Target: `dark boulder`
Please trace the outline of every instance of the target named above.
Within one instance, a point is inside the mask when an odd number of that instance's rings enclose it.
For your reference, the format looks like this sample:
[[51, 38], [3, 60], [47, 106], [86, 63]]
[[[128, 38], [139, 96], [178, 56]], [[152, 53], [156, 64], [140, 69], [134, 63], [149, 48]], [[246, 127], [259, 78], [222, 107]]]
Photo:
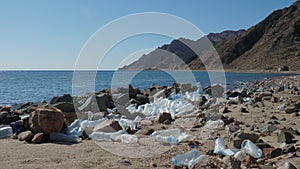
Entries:
[[278, 68], [278, 70], [279, 72], [284, 71], [289, 71], [289, 67], [287, 66], [282, 66]]
[[57, 108], [61, 110], [63, 112], [75, 112], [75, 109], [73, 103], [65, 102], [60, 102], [58, 103], [57, 103], [53, 105], [52, 106]]
[[11, 124], [9, 123], [14, 122], [21, 119], [20, 118], [18, 115], [4, 111], [2, 112], [0, 112], [0, 124]]
[[205, 93], [211, 95], [213, 97], [222, 97], [225, 90], [224, 89], [221, 85], [217, 84], [214, 84], [204, 89]]
[[140, 105], [147, 104], [145, 103], [150, 103], [149, 100], [150, 99], [146, 96], [139, 94], [136, 95], [136, 100], [140, 102]]
[[257, 142], [260, 136], [259, 134], [255, 133], [246, 133], [242, 132], [242, 133], [238, 135], [238, 139], [239, 138], [243, 140], [248, 139], [253, 142], [255, 142], [253, 143]]
[[180, 87], [180, 91], [183, 95], [185, 92], [193, 92], [197, 90], [197, 87], [196, 86], [192, 86], [192, 84], [188, 83], [184, 83], [186, 84], [181, 84]]
[[120, 96], [114, 97], [114, 103], [121, 105], [123, 105], [123, 106], [127, 103], [129, 102], [129, 94], [127, 93], [121, 93], [123, 94], [118, 95]]
[[118, 121], [111, 119], [107, 120], [106, 121], [99, 124], [95, 126], [94, 130], [92, 131], [97, 132], [116, 132], [120, 130], [122, 130], [122, 128], [119, 123]]
[[96, 112], [102, 112], [107, 111], [107, 108], [113, 109], [115, 106], [113, 102], [112, 95], [108, 93], [101, 93], [97, 95], [92, 95], [86, 98], [82, 98], [78, 100], [78, 104], [75, 104], [75, 109], [76, 109], [80, 112], [85, 112], [89, 111]]
[[72, 103], [73, 101], [73, 100], [72, 96], [68, 94], [64, 94], [63, 96], [56, 96], [51, 99], [50, 104], [55, 104], [61, 102], [65, 102]]
[[129, 98], [131, 99], [133, 99], [131, 98], [136, 99], [137, 94], [142, 94], [142, 92], [137, 88], [133, 88], [132, 84], [131, 86], [130, 84], [128, 87]]
[[150, 135], [155, 131], [152, 129], [147, 127], [142, 127], [138, 132], [137, 130], [136, 134], [146, 135]]
[[10, 113], [11, 111], [11, 107], [10, 106], [6, 106], [2, 107], [0, 105], [0, 112], [1, 112], [5, 111]]
[[163, 113], [158, 114], [156, 117], [156, 121], [159, 123], [163, 123], [167, 120], [172, 121], [172, 118], [170, 113], [163, 112]]

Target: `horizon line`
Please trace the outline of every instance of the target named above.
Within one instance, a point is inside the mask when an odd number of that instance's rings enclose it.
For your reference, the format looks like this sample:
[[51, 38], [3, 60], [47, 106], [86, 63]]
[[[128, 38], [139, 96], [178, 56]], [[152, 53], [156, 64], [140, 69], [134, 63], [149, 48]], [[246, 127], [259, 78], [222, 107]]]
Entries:
[[0, 69], [0, 71], [115, 71], [118, 69], [76, 69], [78, 70], [74, 69]]

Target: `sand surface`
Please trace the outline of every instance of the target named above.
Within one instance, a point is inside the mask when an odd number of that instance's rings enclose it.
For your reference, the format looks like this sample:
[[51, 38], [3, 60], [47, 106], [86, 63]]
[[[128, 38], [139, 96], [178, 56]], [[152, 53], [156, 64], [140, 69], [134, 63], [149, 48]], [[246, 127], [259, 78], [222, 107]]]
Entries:
[[[40, 144], [30, 144], [9, 138], [0, 140], [0, 168], [99, 168], [123, 168], [172, 168], [171, 161], [172, 157], [190, 150], [188, 143], [183, 143], [174, 146], [162, 145], [146, 137], [139, 136], [141, 140], [135, 144], [127, 145], [117, 142], [100, 142], [96, 143], [90, 140], [84, 140], [80, 143], [67, 145], [63, 144], [46, 143]], [[251, 128], [257, 131], [263, 124], [274, 123], [274, 116], [280, 124], [276, 124], [277, 130], [267, 135], [261, 135], [260, 139], [274, 147], [278, 148], [283, 145], [277, 141], [277, 134], [282, 127], [294, 129], [300, 131], [300, 119], [299, 112], [289, 114], [283, 111], [280, 111], [276, 108], [283, 102], [273, 102], [266, 100], [263, 107], [258, 107], [242, 104], [227, 105], [230, 112], [223, 115], [225, 116], [232, 117], [237, 121], [243, 122], [240, 126], [242, 131], [246, 132], [250, 132]], [[233, 140], [236, 133], [228, 133], [227, 129], [213, 130], [204, 130], [203, 127], [191, 128], [191, 127], [201, 122], [196, 118], [197, 114], [190, 114], [188, 115], [179, 117], [170, 125], [154, 123], [155, 124], [149, 127], [158, 130], [165, 128], [184, 128], [188, 134], [195, 135], [197, 143], [194, 149], [198, 149], [202, 154], [207, 154], [214, 149], [214, 138], [219, 135], [223, 137], [228, 147], [233, 147]], [[275, 158], [265, 159], [261, 165], [265, 165], [269, 163], [276, 162], [277, 166], [288, 161], [300, 169], [300, 157], [292, 153], [287, 153]], [[273, 96], [290, 101], [292, 105], [296, 101], [300, 101], [300, 95], [292, 95], [290, 89], [282, 92], [275, 92]], [[222, 157], [216, 155], [210, 154], [211, 164], [212, 168], [221, 168]], [[300, 80], [299, 76], [286, 77], [282, 79], [282, 85], [286, 82], [300, 87]], [[300, 136], [296, 134], [293, 145], [300, 151]], [[250, 113], [241, 113], [240, 107], [246, 107]], [[265, 81], [264, 86], [271, 81]]]

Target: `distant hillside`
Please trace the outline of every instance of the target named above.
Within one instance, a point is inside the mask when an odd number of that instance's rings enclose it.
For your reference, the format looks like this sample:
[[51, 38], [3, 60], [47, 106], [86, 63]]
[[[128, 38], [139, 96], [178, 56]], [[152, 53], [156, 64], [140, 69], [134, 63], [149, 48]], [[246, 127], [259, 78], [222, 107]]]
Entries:
[[160, 47], [146, 55], [144, 55], [139, 59], [131, 64], [122, 68], [122, 70], [134, 70], [153, 69], [177, 69], [185, 64], [190, 62], [197, 56], [193, 50], [189, 48], [186, 44], [193, 44], [196, 42], [191, 40], [185, 39], [177, 39], [179, 40], [174, 40], [169, 44], [168, 45], [164, 45]]
[[[204, 37], [203, 37], [196, 41], [192, 41], [187, 39], [180, 39], [172, 41], [172, 42], [157, 49], [147, 55], [143, 55], [139, 60], [125, 67], [120, 70], [162, 69], [204, 69], [204, 65], [202, 61], [204, 61], [205, 65], [214, 64], [215, 60], [210, 56], [215, 55], [214, 49], [217, 51], [225, 68], [237, 70], [277, 70], [278, 67], [283, 66], [288, 66], [292, 70], [300, 70], [300, 2], [298, 1], [291, 5], [290, 7], [275, 11], [262, 21], [247, 30], [231, 31], [226, 31], [219, 33], [211, 33]], [[213, 49], [207, 45], [208, 39], [215, 48]]]
[[[207, 44], [211, 45], [215, 45], [221, 42], [221, 41], [228, 40], [246, 31], [244, 30], [237, 31], [226, 31], [219, 33], [211, 33], [204, 37], [203, 37], [196, 41], [181, 38], [176, 40], [173, 40], [170, 44], [166, 44], [160, 47], [146, 55], [143, 55], [141, 58], [127, 66], [125, 66], [119, 70], [141, 70], [148, 69], [146, 70], [157, 69], [169, 69], [173, 70], [180, 69], [188, 69], [187, 65], [191, 62], [196, 59], [198, 55], [201, 55]], [[197, 50], [192, 50], [191, 48], [195, 49]]]

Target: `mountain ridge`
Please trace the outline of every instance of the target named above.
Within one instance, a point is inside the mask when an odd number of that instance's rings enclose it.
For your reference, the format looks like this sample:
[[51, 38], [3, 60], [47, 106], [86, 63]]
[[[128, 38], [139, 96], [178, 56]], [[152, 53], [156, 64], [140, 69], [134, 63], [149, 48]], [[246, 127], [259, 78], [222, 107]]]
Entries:
[[279, 10], [274, 11], [263, 20], [246, 30], [239, 30], [235, 31], [229, 30], [218, 33], [211, 33], [195, 41], [181, 38], [174, 40], [169, 44], [166, 44], [158, 48], [134, 62], [118, 70], [133, 70], [156, 69], [184, 70], [188, 69], [197, 70], [202, 70], [208, 67], [220, 66], [217, 62], [219, 57], [224, 68], [238, 71], [243, 70], [276, 70], [280, 67], [287, 66], [292, 70], [300, 70], [300, 1], [297, 1], [290, 6]]

